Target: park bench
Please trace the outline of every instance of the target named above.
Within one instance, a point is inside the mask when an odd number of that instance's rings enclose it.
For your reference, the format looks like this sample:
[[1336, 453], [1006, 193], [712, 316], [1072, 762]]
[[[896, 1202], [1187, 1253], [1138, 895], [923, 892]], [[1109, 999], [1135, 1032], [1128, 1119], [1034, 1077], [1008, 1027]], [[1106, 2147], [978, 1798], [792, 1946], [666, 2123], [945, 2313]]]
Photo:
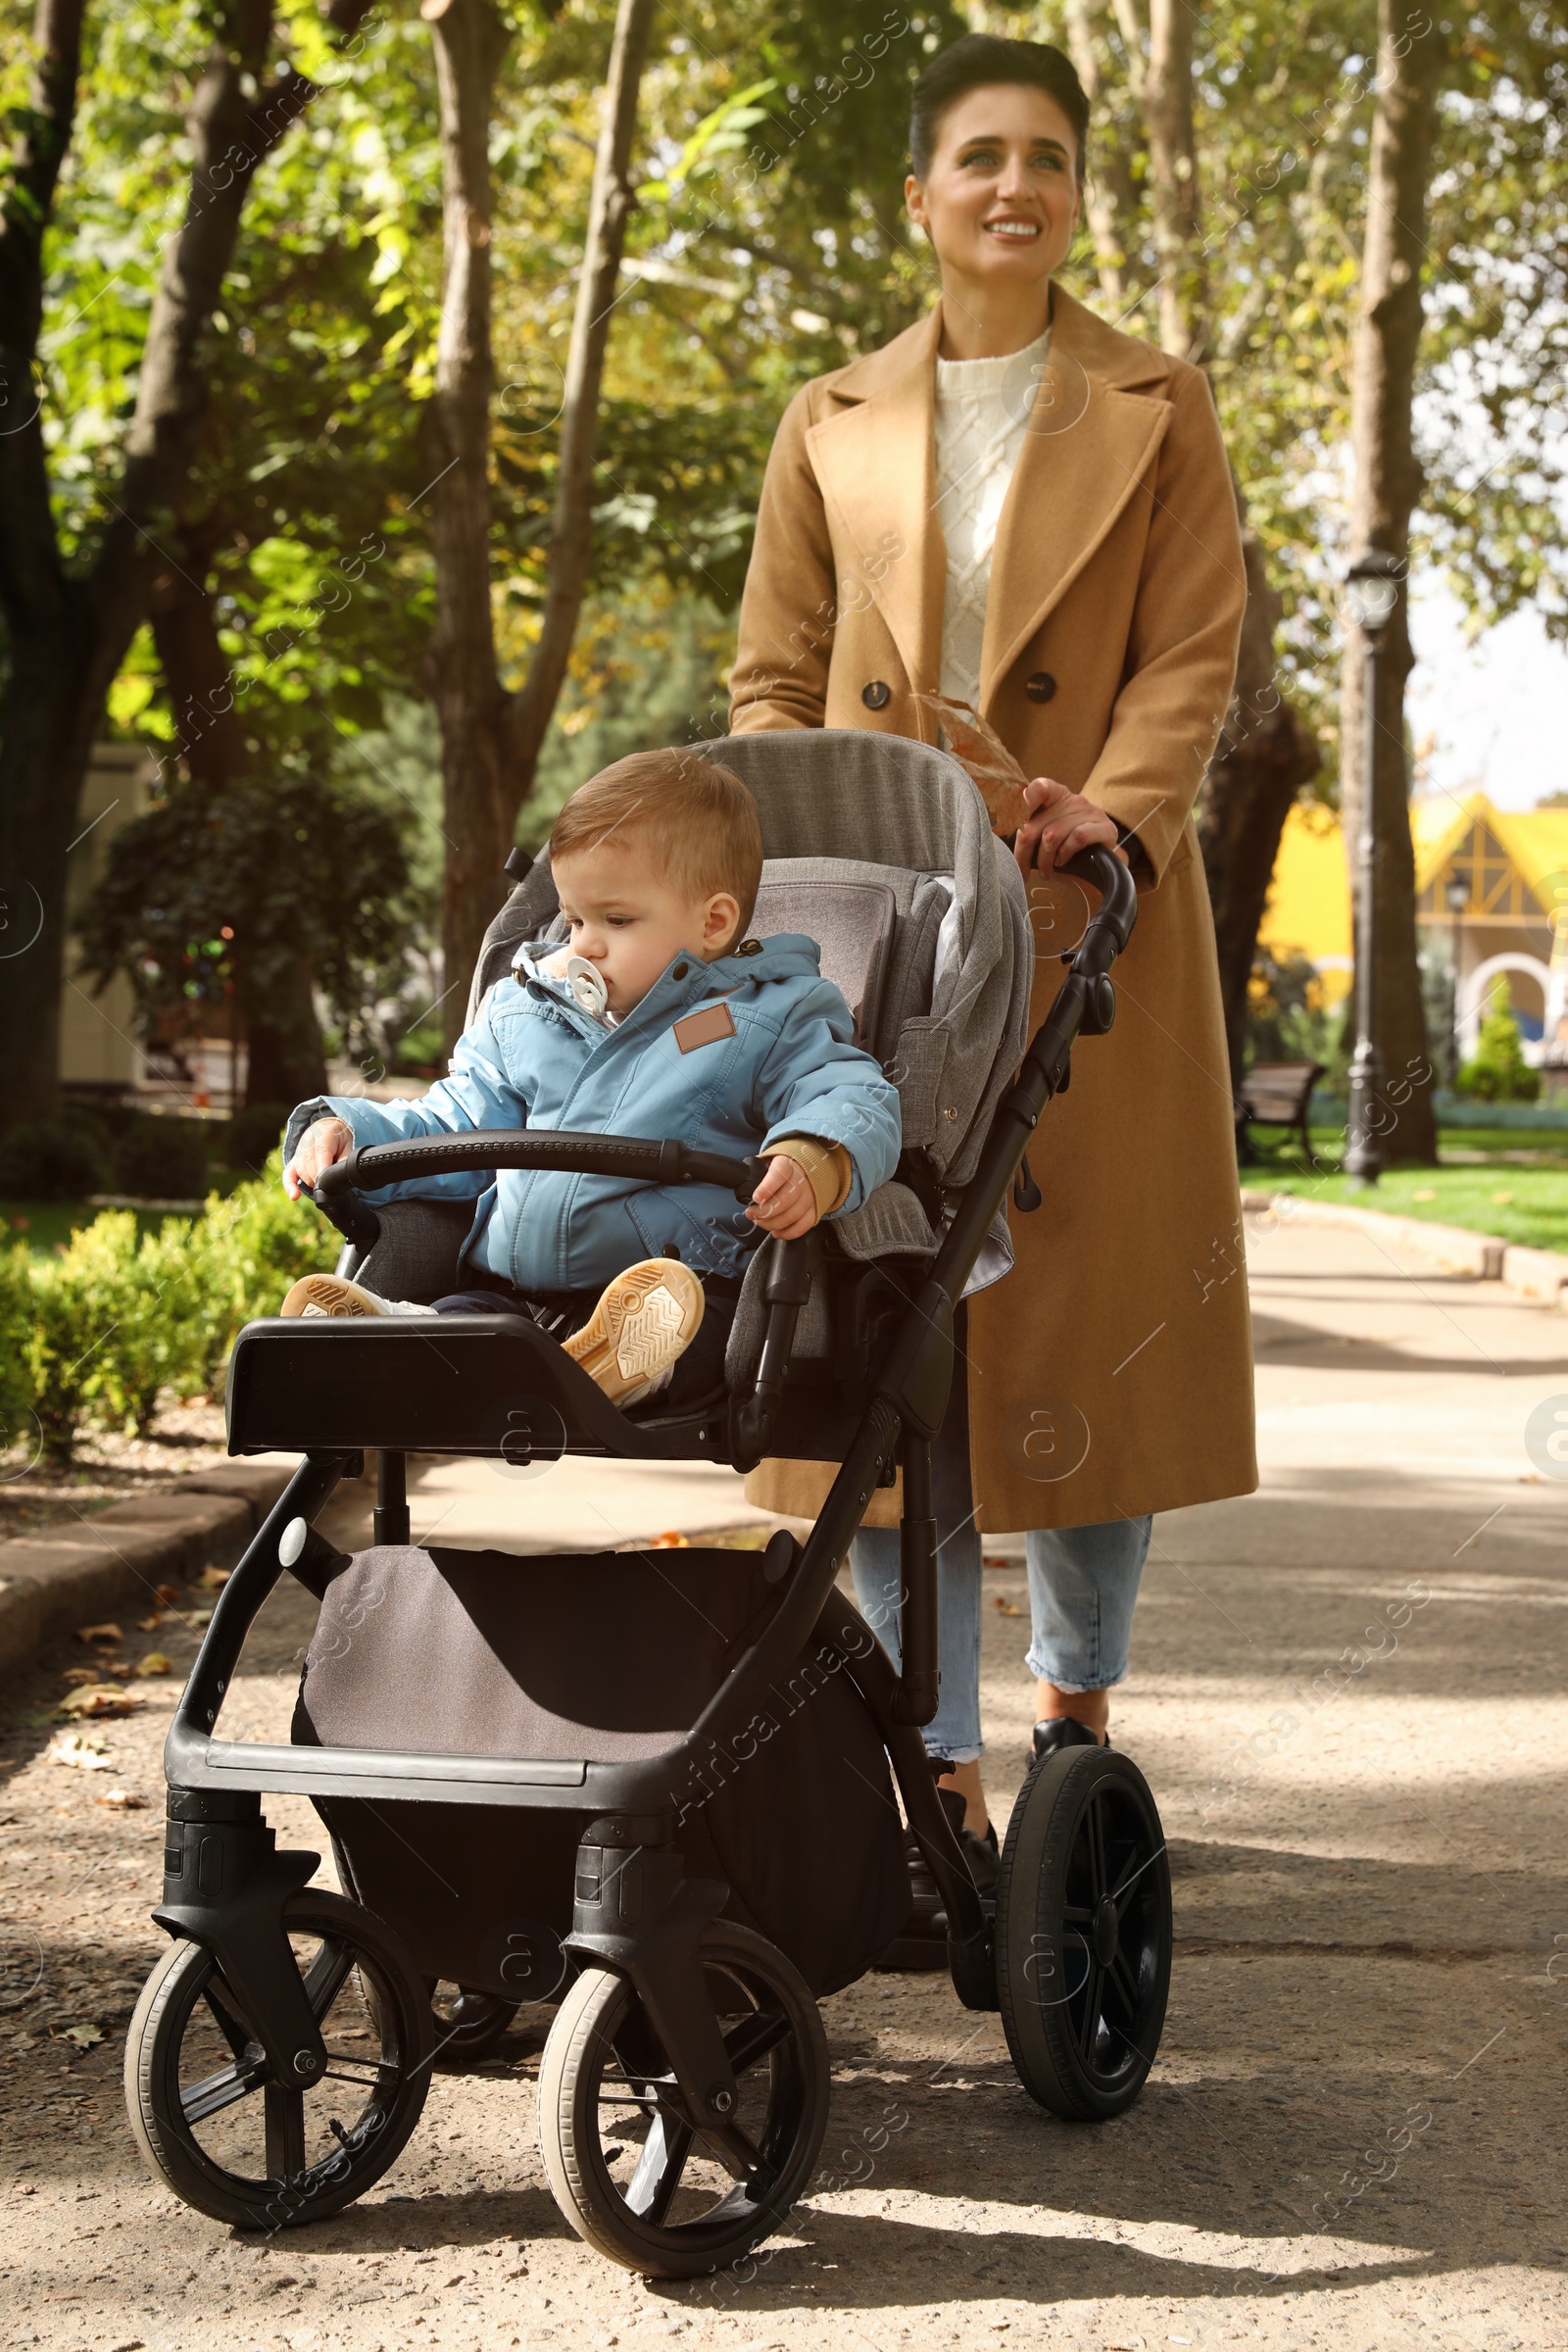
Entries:
[[1303, 1157], [1311, 1159], [1307, 1115], [1312, 1091], [1327, 1067], [1314, 1061], [1254, 1064], [1245, 1077], [1237, 1105], [1237, 1134], [1239, 1157], [1244, 1160], [1251, 1158], [1249, 1130], [1254, 1125], [1291, 1128], [1298, 1135]]

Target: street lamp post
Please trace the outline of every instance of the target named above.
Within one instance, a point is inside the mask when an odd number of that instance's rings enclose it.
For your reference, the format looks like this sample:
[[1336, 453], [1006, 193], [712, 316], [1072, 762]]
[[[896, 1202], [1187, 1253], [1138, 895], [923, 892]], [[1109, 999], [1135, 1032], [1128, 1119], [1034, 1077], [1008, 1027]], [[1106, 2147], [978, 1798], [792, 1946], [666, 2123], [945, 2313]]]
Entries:
[[1405, 566], [1401, 559], [1374, 548], [1357, 559], [1347, 574], [1344, 600], [1347, 616], [1361, 633], [1366, 653], [1363, 687], [1363, 753], [1357, 855], [1355, 991], [1356, 1040], [1349, 1075], [1348, 1142], [1344, 1161], [1344, 1172], [1358, 1184], [1375, 1185], [1384, 1161], [1372, 1115], [1380, 1076], [1375, 1037], [1376, 902], [1378, 695], [1381, 655], [1385, 632], [1396, 611]]
[[1446, 902], [1451, 917], [1452, 938], [1451, 956], [1453, 983], [1453, 1000], [1450, 1029], [1450, 1086], [1456, 1087], [1461, 1055], [1460, 1017], [1461, 954], [1462, 940], [1461, 919], [1470, 902], [1470, 880], [1457, 872], [1450, 872], [1445, 887]]

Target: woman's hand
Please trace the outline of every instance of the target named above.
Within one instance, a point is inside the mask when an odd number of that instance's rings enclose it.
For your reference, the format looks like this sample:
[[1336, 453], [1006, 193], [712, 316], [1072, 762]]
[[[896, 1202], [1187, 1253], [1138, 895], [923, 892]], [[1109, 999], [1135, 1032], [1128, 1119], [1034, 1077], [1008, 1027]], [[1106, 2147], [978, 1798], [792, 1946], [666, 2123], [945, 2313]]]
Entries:
[[353, 1131], [343, 1120], [335, 1117], [318, 1119], [305, 1133], [292, 1158], [283, 1171], [283, 1186], [290, 1200], [298, 1199], [302, 1191], [313, 1188], [325, 1167], [346, 1157], [354, 1144]]
[[1093, 802], [1049, 778], [1035, 778], [1023, 788], [1031, 811], [1015, 835], [1014, 854], [1026, 882], [1032, 872], [1065, 864], [1074, 855], [1091, 846], [1107, 846], [1127, 863], [1126, 853], [1119, 848], [1115, 821]]
[[813, 1188], [803, 1167], [794, 1159], [781, 1154], [770, 1157], [768, 1171], [755, 1191], [747, 1214], [768, 1234], [784, 1242], [806, 1236], [819, 1220]]

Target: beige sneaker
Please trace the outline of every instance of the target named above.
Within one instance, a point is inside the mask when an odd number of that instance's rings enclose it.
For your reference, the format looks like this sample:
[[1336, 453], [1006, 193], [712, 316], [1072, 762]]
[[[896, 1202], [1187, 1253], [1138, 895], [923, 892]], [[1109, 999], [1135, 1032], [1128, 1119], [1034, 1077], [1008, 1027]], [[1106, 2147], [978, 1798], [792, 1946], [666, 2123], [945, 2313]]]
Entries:
[[701, 1281], [680, 1260], [661, 1258], [642, 1262], [614, 1278], [606, 1289], [587, 1324], [562, 1346], [615, 1404], [638, 1402], [662, 1383], [701, 1326], [706, 1302]]
[[376, 1316], [434, 1313], [432, 1306], [384, 1299], [349, 1280], [335, 1276], [312, 1275], [299, 1279], [288, 1292], [278, 1312], [285, 1317], [308, 1316]]

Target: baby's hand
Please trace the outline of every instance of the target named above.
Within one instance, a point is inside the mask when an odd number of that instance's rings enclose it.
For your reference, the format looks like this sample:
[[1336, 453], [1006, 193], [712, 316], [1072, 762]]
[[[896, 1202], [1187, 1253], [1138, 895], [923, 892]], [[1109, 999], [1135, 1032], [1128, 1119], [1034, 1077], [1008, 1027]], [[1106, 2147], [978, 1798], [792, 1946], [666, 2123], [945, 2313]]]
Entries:
[[303, 1191], [314, 1187], [325, 1167], [346, 1157], [354, 1144], [353, 1131], [343, 1120], [334, 1116], [318, 1120], [307, 1130], [283, 1173], [283, 1187], [291, 1200], [298, 1199]]
[[779, 1154], [770, 1158], [768, 1171], [755, 1191], [747, 1214], [774, 1238], [785, 1241], [805, 1237], [819, 1219], [813, 1189], [803, 1167], [793, 1158]]

